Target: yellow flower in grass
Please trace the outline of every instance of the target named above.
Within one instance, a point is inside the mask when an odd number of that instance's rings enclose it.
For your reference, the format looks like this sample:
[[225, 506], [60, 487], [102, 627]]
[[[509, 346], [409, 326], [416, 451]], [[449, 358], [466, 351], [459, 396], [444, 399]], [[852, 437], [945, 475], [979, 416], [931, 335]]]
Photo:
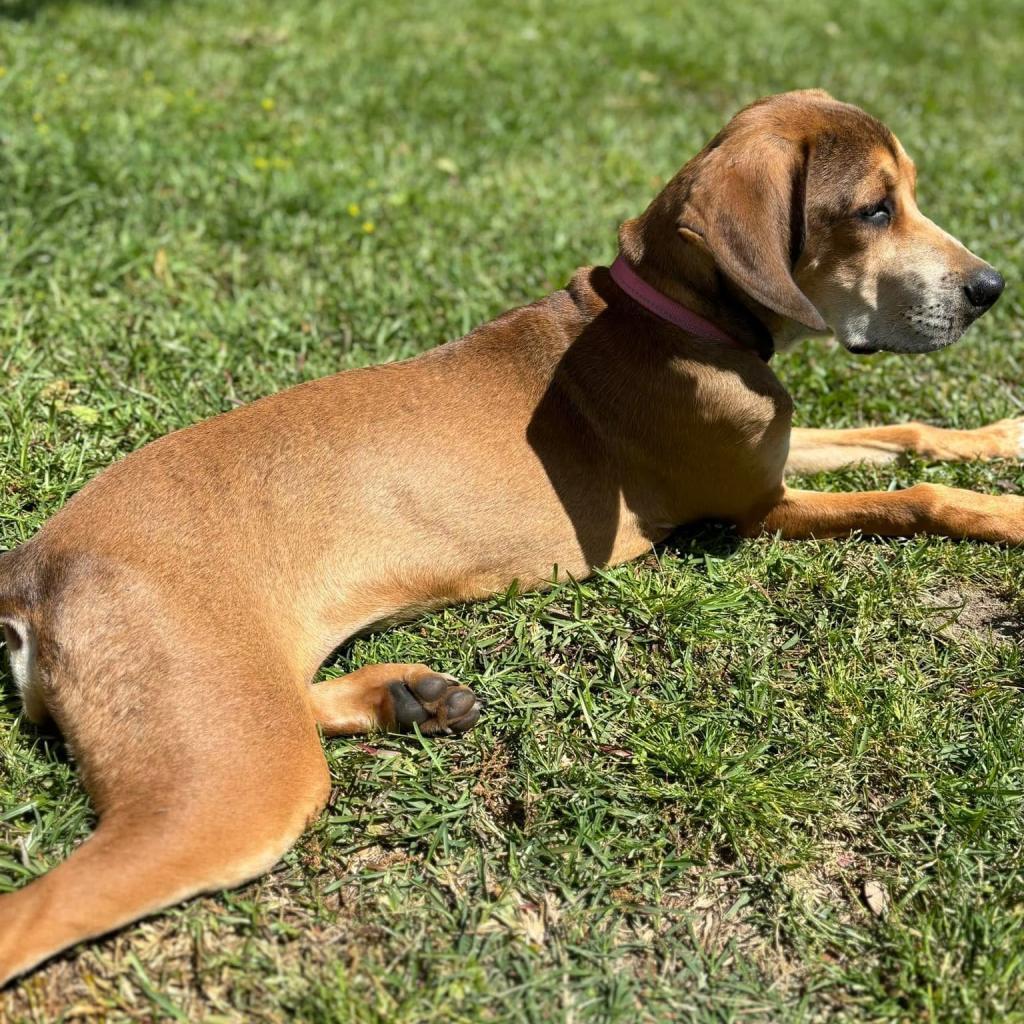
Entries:
[[272, 169], [277, 170], [285, 170], [293, 167], [293, 162], [289, 157], [274, 156], [270, 157], [262, 156], [255, 156], [252, 161], [253, 167], [258, 170], [265, 171]]
[[64, 85], [68, 83], [69, 77], [66, 72], [61, 72], [56, 75], [56, 83], [60, 85]]
[[261, 106], [264, 111], [270, 112], [274, 110], [276, 105], [275, 100], [270, 97], [264, 97], [261, 101]]
[[360, 215], [361, 209], [358, 203], [353, 202], [348, 205], [347, 210], [348, 214], [352, 217], [356, 217]]
[[365, 220], [362, 225], [362, 231], [367, 234], [372, 234], [376, 229], [374, 222], [371, 220]]
[[4, 77], [7, 73], [7, 68], [4, 66], [0, 65], [0, 78]]

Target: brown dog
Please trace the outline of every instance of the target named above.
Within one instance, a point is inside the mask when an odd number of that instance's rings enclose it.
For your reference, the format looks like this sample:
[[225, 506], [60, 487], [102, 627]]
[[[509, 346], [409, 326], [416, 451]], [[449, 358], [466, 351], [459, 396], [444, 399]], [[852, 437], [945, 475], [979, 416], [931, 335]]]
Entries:
[[889, 460], [908, 449], [936, 458], [1017, 457], [1021, 452], [1021, 421], [956, 432], [915, 424], [859, 430], [790, 430], [791, 401], [765, 360], [774, 348], [831, 329], [851, 351], [931, 351], [949, 344], [1000, 295], [1000, 275], [919, 213], [914, 196], [915, 168], [892, 133], [864, 112], [814, 91], [782, 94], [747, 107], [670, 182], [642, 216], [623, 224], [614, 275], [603, 266], [579, 270], [567, 288], [417, 358], [310, 382], [158, 440], [103, 472], [32, 540], [0, 562], [0, 612], [14, 675], [30, 719], [52, 716], [69, 741], [101, 820], [96, 831], [65, 863], [17, 893], [0, 897], [0, 983], [70, 946], [197, 893], [237, 885], [270, 868], [324, 805], [330, 781], [319, 737], [417, 725], [425, 733], [459, 733], [473, 725], [480, 711], [470, 690], [422, 665], [374, 665], [315, 687], [309, 684], [327, 654], [357, 631], [444, 604], [549, 581], [555, 571], [577, 575], [642, 554], [676, 525], [710, 516], [735, 522], [746, 535], [775, 530], [785, 537], [927, 533], [1024, 543], [1024, 498], [987, 496], [923, 483], [902, 492], [823, 494], [786, 489], [783, 472]]

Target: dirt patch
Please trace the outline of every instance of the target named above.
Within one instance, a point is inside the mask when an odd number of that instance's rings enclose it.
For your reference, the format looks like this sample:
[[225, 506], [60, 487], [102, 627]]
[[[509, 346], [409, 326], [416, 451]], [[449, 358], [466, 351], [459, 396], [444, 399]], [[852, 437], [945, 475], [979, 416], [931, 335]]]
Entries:
[[972, 636], [990, 641], [994, 638], [999, 641], [1020, 642], [1024, 639], [1024, 618], [1005, 597], [979, 588], [961, 587], [951, 587], [921, 595], [920, 602], [926, 613], [926, 624], [934, 633], [955, 640], [962, 640]]

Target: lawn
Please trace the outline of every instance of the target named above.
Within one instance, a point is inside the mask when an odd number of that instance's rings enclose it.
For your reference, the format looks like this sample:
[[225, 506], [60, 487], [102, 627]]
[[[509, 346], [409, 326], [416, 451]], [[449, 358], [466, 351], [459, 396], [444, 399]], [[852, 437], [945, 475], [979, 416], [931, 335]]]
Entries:
[[[335, 675], [372, 661], [424, 661], [457, 674], [488, 701], [483, 722], [461, 742], [386, 736], [327, 744], [335, 790], [328, 810], [269, 878], [186, 905], [61, 957], [0, 997], [3, 1021], [135, 1020], [433, 1022], [1024, 1021], [1024, 553], [949, 541], [744, 542], [717, 526], [684, 530], [645, 559], [539, 595], [505, 595], [355, 641], [324, 670]], [[160, 434], [305, 379], [416, 353], [564, 284], [576, 266], [612, 260], [617, 229], [737, 108], [764, 93], [818, 84], [887, 120], [919, 165], [922, 209], [1005, 273], [1007, 294], [957, 347], [931, 356], [853, 359], [827, 342], [810, 342], [776, 360], [805, 426], [843, 426], [921, 418], [945, 426], [977, 426], [1024, 409], [1024, 202], [1019, 169], [1024, 119], [1024, 4], [1019, 0], [680, 2], [403, 0], [387, 3], [245, 0], [0, 1], [0, 549], [26, 539], [100, 468]], [[24, 722], [6, 671], [0, 684], [0, 891], [17, 887], [59, 861], [90, 829], [93, 817], [60, 742]], [[920, 478], [993, 492], [1024, 492], [1024, 467], [1010, 462], [939, 467], [911, 460], [801, 481], [819, 488], [900, 487]]]

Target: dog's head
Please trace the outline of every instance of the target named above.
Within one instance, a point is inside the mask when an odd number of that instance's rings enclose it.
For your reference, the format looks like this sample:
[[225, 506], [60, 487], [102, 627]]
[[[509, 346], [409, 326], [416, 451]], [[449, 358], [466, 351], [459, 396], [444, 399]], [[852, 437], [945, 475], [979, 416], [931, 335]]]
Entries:
[[635, 258], [652, 258], [661, 275], [686, 274], [703, 264], [717, 280], [726, 282], [780, 345], [801, 336], [831, 330], [851, 352], [928, 352], [952, 344], [1000, 295], [1004, 281], [998, 272], [920, 213], [915, 200], [915, 166], [898, 141], [884, 125], [856, 107], [836, 101], [821, 90], [807, 90], [776, 95], [747, 106], [672, 180], [642, 217], [623, 225], [623, 248]]

